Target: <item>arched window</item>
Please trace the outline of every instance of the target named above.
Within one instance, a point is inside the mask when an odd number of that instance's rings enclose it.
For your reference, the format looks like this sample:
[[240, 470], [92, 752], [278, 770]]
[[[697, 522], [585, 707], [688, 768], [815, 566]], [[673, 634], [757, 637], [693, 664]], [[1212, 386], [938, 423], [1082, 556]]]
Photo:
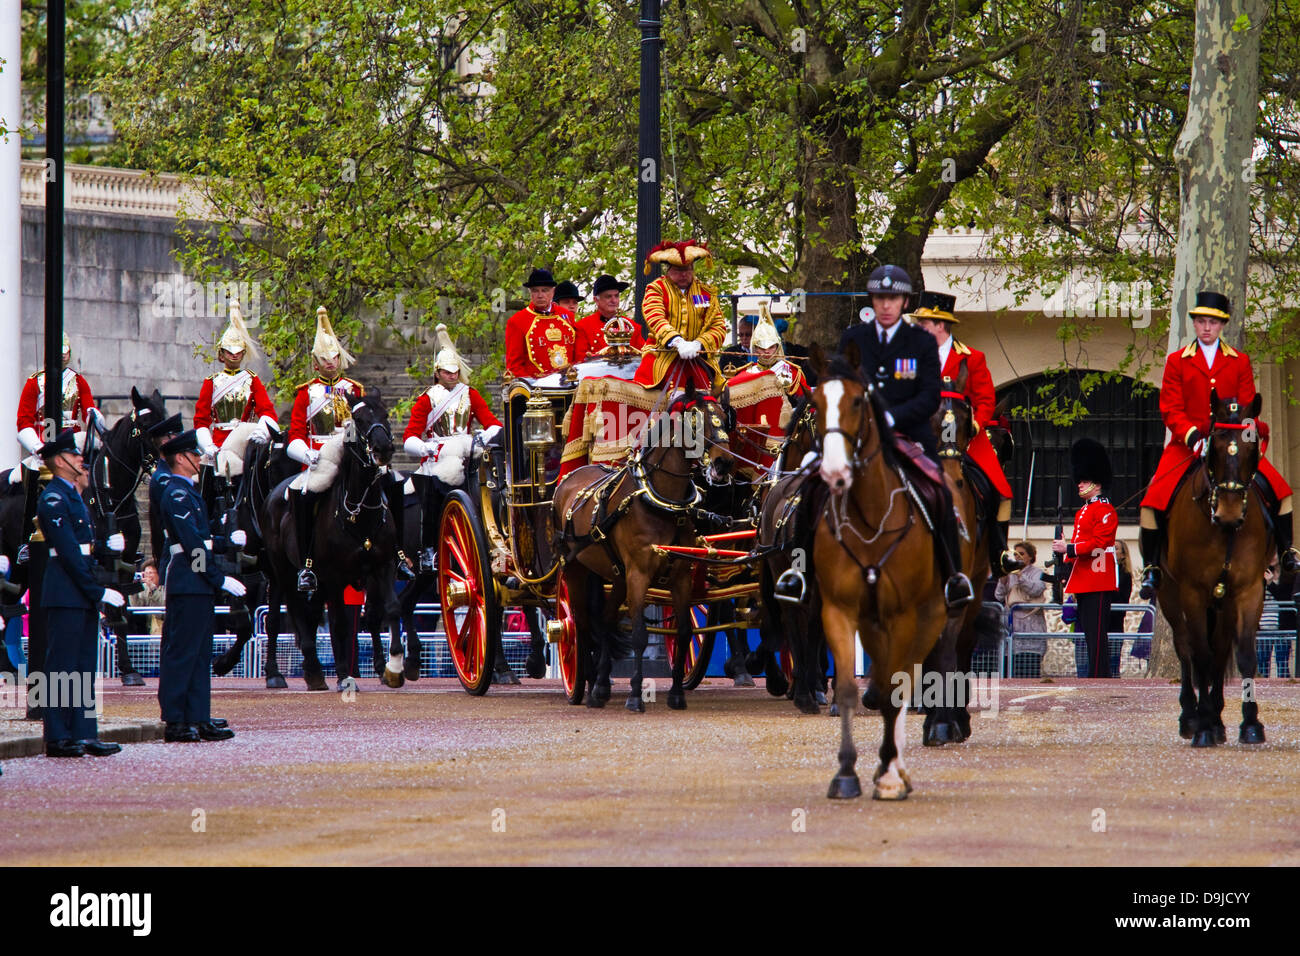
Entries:
[[[1029, 516], [1030, 523], [1055, 523], [1058, 486], [1061, 490], [1061, 502], [1067, 524], [1080, 503], [1070, 472], [1069, 447], [1080, 437], [1093, 437], [1108, 449], [1115, 479], [1108, 493], [1123, 522], [1137, 522], [1141, 491], [1151, 478], [1163, 448], [1165, 431], [1159, 412], [1159, 391], [1127, 377], [1117, 382], [1098, 381], [1085, 396], [1082, 381], [1093, 372], [1076, 369], [1062, 374], [1038, 376], [998, 388], [998, 399], [1011, 395], [1010, 408], [1040, 406], [1056, 396], [1060, 407], [1068, 407], [1075, 400], [1088, 410], [1088, 415], [1069, 427], [1054, 424], [1046, 415], [1012, 419], [1012, 433], [1016, 444], [1015, 455], [1007, 467], [1007, 477], [1016, 496], [1013, 503], [1013, 524], [1022, 523], [1032, 458], [1034, 471]], [[1052, 389], [1040, 394], [1045, 385]]]

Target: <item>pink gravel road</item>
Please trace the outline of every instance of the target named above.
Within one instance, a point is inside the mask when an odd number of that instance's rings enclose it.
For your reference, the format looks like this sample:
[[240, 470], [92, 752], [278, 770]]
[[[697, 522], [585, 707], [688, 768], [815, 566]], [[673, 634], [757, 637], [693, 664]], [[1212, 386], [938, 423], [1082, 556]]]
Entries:
[[[534, 682], [471, 699], [451, 680], [427, 680], [392, 691], [367, 678], [353, 701], [330, 692], [266, 691], [255, 681], [218, 679], [213, 708], [239, 732], [232, 742], [195, 745], [140, 743], [109, 759], [53, 760], [41, 757], [5, 761], [0, 785], [0, 861], [4, 864], [836, 864], [1300, 864], [1300, 683], [1262, 680], [1259, 695], [1269, 743], [1249, 749], [1235, 743], [1238, 706], [1225, 711], [1229, 745], [1197, 751], [1176, 736], [1177, 687], [1157, 681], [1003, 681], [997, 717], [977, 716], [971, 741], [942, 749], [920, 748], [920, 719], [909, 718], [908, 762], [916, 791], [903, 803], [827, 801], [824, 794], [834, 771], [839, 721], [798, 714], [788, 702], [712, 680], [690, 695], [687, 712], [669, 712], [661, 694], [642, 716], [623, 710], [626, 681], [615, 682], [615, 700], [603, 711], [567, 706], [555, 682]], [[144, 689], [109, 688], [105, 709], [110, 716], [156, 719], [155, 681]], [[859, 771], [868, 794], [881, 729], [878, 714], [858, 716]]]

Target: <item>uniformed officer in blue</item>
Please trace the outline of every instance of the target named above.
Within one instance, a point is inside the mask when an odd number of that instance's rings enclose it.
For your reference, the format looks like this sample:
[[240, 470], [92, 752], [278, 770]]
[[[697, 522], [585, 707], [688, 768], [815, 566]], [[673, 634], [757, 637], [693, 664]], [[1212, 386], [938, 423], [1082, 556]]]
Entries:
[[[94, 533], [88, 510], [80, 495], [89, 479], [70, 429], [38, 450], [53, 476], [38, 501], [37, 514], [40, 528], [50, 552], [42, 584], [41, 605], [47, 616], [47, 646], [44, 670], [48, 692], [44, 715], [44, 732], [47, 757], [107, 756], [121, 751], [121, 745], [99, 741], [95, 713], [94, 680], [96, 676], [100, 602], [121, 608], [125, 602], [122, 593], [96, 584], [91, 555]], [[122, 535], [111, 535], [106, 544], [110, 550], [123, 550]]]
[[169, 553], [168, 549], [170, 542], [166, 541], [165, 524], [161, 518], [161, 497], [167, 481], [172, 475], [161, 455], [161, 446], [173, 437], [184, 432], [182, 415], [175, 414], [151, 427], [147, 435], [153, 442], [160, 455], [151, 474], [148, 487], [151, 540], [151, 548], [154, 560], [160, 570], [160, 583], [165, 583], [165, 574]]
[[[215, 596], [218, 590], [242, 597], [246, 590], [239, 580], [221, 573], [214, 551], [214, 542], [204, 503], [195, 484], [202, 460], [196, 434], [192, 429], [168, 441], [162, 448], [170, 473], [162, 498], [162, 511], [170, 546], [170, 557], [166, 580], [166, 637], [161, 656], [159, 698], [167, 743], [227, 740], [235, 735], [229, 728], [215, 725], [210, 717], [211, 675]], [[232, 544], [244, 545], [242, 530], [231, 534]]]

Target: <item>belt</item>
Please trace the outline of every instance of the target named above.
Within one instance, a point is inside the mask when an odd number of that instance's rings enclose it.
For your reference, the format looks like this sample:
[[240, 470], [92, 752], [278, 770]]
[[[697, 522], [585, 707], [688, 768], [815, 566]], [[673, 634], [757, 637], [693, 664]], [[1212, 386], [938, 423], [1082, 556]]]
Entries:
[[[174, 555], [184, 553], [185, 549], [183, 545], [178, 543], [170, 545], [170, 553]], [[213, 543], [212, 539], [205, 539], [203, 543], [209, 550], [213, 548]]]
[[[91, 555], [91, 545], [88, 543], [83, 543], [79, 545], [80, 552], [84, 555], [89, 556]], [[48, 554], [52, 557], [57, 557], [58, 553], [55, 548], [51, 547]]]

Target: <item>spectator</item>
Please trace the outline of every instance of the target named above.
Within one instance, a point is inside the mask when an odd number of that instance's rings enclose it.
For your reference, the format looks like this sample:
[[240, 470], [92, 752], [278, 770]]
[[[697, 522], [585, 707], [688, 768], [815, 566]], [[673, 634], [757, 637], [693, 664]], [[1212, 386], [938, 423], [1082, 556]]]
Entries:
[[[1267, 637], [1257, 639], [1257, 677], [1269, 677], [1269, 663], [1271, 657], [1275, 662], [1272, 677], [1290, 677], [1291, 638]], [[1297, 622], [1297, 613], [1294, 607], [1279, 607], [1276, 612], [1265, 611], [1260, 621], [1260, 630], [1295, 631]], [[1287, 582], [1281, 579], [1275, 559], [1266, 570], [1265, 577], [1266, 598], [1278, 601], [1295, 602], [1295, 593], [1288, 593]]]
[[[1112, 595], [1112, 605], [1120, 605], [1129, 603], [1132, 596], [1132, 569], [1128, 543], [1118, 539], [1115, 544], [1119, 585]], [[1123, 643], [1122, 639], [1109, 641], [1111, 674], [1120, 677], [1120, 661]], [[1108, 627], [1110, 633], [1125, 633], [1125, 611], [1111, 609]]]
[[[1022, 541], [1014, 547], [1015, 556], [1023, 565], [1022, 570], [1003, 576], [997, 583], [993, 598], [1009, 609], [1018, 604], [1039, 604], [1045, 602], [1047, 586], [1042, 577], [1043, 569], [1036, 564], [1036, 547], [1028, 541]], [[1041, 659], [1046, 650], [1046, 637], [1019, 636], [1023, 634], [1046, 634], [1047, 628], [1044, 611], [1040, 609], [1022, 608], [1011, 611], [1014, 654], [1012, 665], [1012, 677], [1040, 677]]]
[[[128, 598], [130, 606], [147, 607], [162, 607], [165, 602], [165, 590], [160, 584], [157, 563], [151, 559], [145, 562], [141, 574], [141, 580], [144, 586], [142, 590]], [[131, 628], [130, 633], [146, 633], [156, 636], [162, 635], [163, 617], [157, 614], [148, 616], [148, 629], [144, 631], [144, 625], [140, 619], [142, 615], [132, 615], [133, 622], [138, 622]]]

